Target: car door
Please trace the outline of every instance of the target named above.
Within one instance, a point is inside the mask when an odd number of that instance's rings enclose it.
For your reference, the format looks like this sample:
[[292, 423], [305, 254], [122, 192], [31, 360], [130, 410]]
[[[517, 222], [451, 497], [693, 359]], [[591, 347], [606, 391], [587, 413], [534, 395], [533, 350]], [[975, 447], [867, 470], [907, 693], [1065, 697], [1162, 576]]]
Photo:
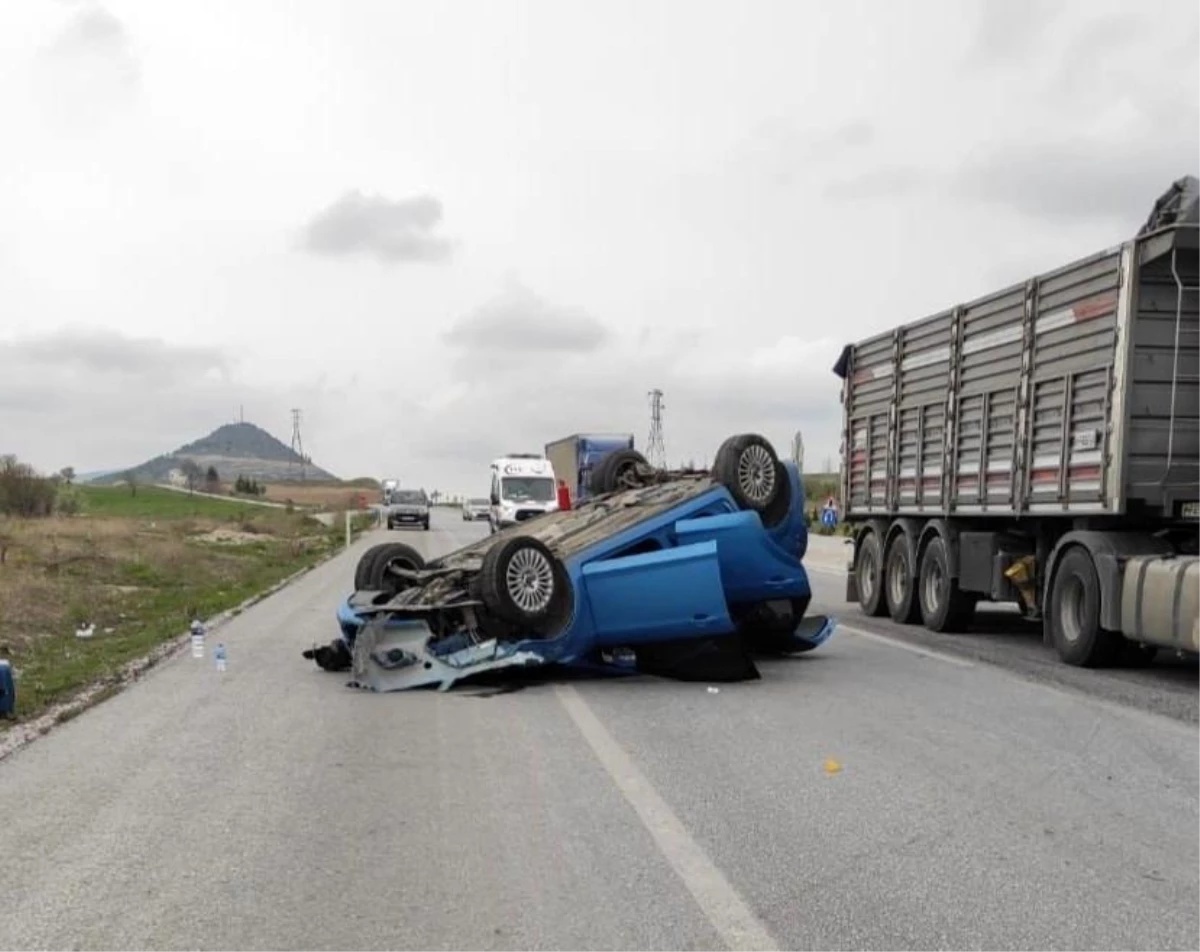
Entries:
[[694, 544], [585, 563], [581, 572], [594, 626], [597, 645], [627, 645], [698, 637], [732, 631], [734, 627], [723, 595], [716, 543], [711, 540]]

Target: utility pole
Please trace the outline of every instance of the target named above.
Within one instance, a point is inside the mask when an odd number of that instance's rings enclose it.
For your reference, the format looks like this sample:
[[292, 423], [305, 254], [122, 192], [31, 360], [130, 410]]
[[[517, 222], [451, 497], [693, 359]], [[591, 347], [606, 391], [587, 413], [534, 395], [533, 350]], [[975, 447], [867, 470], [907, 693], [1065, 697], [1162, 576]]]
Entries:
[[656, 388], [648, 392], [651, 408], [651, 425], [647, 445], [646, 459], [653, 466], [661, 469], [666, 468], [666, 455], [662, 421], [662, 412], [665, 407], [663, 400], [663, 391]]
[[[291, 449], [294, 456], [299, 458], [300, 478], [302, 482], [305, 478], [305, 462], [301, 431], [301, 410], [294, 407], [291, 411], [293, 424], [292, 426]], [[289, 464], [289, 468], [297, 463], [294, 457]]]

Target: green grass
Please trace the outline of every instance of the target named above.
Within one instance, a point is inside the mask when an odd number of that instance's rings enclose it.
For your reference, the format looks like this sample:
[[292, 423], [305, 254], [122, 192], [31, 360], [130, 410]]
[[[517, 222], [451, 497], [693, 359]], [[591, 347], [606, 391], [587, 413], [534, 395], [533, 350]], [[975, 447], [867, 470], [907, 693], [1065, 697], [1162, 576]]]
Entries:
[[[198, 498], [160, 489], [140, 488], [134, 497], [126, 488], [87, 487], [86, 515], [69, 518], [0, 521], [0, 539], [8, 546], [8, 557], [0, 567], [0, 656], [10, 660], [17, 672], [17, 720], [33, 717], [95, 682], [115, 684], [115, 677], [125, 665], [184, 632], [192, 618], [213, 616], [336, 552], [344, 543], [345, 519], [328, 528], [300, 513]], [[95, 623], [94, 637], [78, 640], [73, 632], [83, 620]], [[369, 520], [355, 518], [353, 529], [356, 536]]]
[[269, 507], [258, 507], [231, 499], [227, 501], [154, 487], [139, 487], [134, 495], [127, 486], [111, 487], [83, 485], [75, 489], [86, 515], [107, 517], [153, 519], [204, 518], [225, 519]]

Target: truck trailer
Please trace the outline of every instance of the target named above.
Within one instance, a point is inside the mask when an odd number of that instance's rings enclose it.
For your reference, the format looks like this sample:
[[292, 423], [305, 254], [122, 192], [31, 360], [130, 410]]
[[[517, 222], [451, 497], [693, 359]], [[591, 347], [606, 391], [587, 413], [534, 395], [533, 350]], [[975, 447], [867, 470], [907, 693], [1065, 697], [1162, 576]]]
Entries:
[[1161, 648], [1195, 657], [1200, 636], [1200, 348], [1197, 178], [1188, 176], [1161, 195], [1145, 225], [1128, 242], [846, 347], [833, 371], [842, 379], [841, 489], [844, 519], [851, 534], [846, 597], [868, 614], [947, 633], [968, 628], [980, 601], [1017, 602], [1025, 617], [1042, 622], [1043, 638], [1068, 665], [1146, 664]]
[[633, 434], [576, 434], [545, 445], [545, 457], [550, 460], [557, 476], [568, 485], [572, 506], [590, 497], [589, 475], [600, 460], [615, 450], [635, 448]]

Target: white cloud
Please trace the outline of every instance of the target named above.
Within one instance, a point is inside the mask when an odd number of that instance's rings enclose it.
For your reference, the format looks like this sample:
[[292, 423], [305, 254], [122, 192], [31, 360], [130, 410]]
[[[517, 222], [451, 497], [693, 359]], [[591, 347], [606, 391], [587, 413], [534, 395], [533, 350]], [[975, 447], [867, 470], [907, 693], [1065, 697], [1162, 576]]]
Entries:
[[114, 0], [107, 3], [0, 5], [0, 384], [1, 445], [46, 468], [126, 465], [201, 435], [245, 406], [247, 418], [286, 437], [291, 406], [304, 408], [306, 449], [335, 473], [396, 474], [450, 490], [475, 490], [487, 457], [586, 429], [629, 430], [644, 443], [651, 387], [665, 390], [668, 456], [704, 458], [730, 431], [760, 430], [783, 448], [800, 427], [812, 460], [837, 453], [838, 382], [829, 369], [843, 343], [919, 317], [1129, 237], [1173, 178], [1196, 170], [1198, 10], [1184, 1], [1062, 0], [1027, 14], [1003, 0], [941, 0], [912, 7], [876, 0], [825, 6], [767, 0], [750, 8], [692, 4], [685, 38], [667, 6], [620, 0], [593, 7], [536, 2], [524, 19], [482, 0], [455, 7], [361, 2], [354, 18], [317, 1], [214, 0], [201, 6]]

